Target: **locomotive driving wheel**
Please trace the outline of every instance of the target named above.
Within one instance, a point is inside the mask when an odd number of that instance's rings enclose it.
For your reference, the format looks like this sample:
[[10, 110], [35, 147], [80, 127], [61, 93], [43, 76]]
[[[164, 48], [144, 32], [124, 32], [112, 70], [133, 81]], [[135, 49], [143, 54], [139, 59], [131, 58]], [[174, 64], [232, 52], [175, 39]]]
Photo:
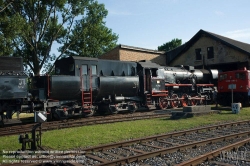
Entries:
[[83, 106], [82, 111], [82, 115], [85, 117], [89, 117], [94, 115], [95, 113], [95, 108], [92, 106], [88, 107], [84, 108]]
[[203, 101], [204, 100], [202, 96], [201, 97], [201, 93], [200, 95], [199, 93], [197, 97], [199, 98], [197, 101], [197, 105], [203, 105], [204, 104]]
[[[191, 102], [190, 103], [192, 106], [197, 105], [198, 102], [197, 99], [194, 99], [195, 98], [198, 96], [194, 93], [193, 93], [189, 96], [191, 96], [191, 101], [190, 99]], [[193, 99], [192, 99], [192, 98], [193, 98]]]
[[159, 100], [159, 105], [160, 109], [164, 109], [163, 110], [168, 108], [169, 104], [168, 100], [166, 100], [168, 99], [164, 97], [160, 97]]
[[135, 112], [136, 110], [137, 112], [138, 107], [136, 103], [131, 103], [128, 105], [128, 109], [131, 114]]
[[60, 116], [58, 112], [56, 107], [51, 109], [52, 117], [53, 120], [60, 120]]
[[171, 104], [172, 108], [177, 108], [179, 105], [178, 95], [177, 94], [173, 94], [171, 97]]
[[182, 107], [184, 107], [188, 106], [188, 96], [185, 92], [182, 96], [181, 103]]
[[108, 106], [109, 108], [108, 109], [110, 114], [117, 114], [118, 112], [118, 110], [116, 106], [114, 105], [110, 105]]

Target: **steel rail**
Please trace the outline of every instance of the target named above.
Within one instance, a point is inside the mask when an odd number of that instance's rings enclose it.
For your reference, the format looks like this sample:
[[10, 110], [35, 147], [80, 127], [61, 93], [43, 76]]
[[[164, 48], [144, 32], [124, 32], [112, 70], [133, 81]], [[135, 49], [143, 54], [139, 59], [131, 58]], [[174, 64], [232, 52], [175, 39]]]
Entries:
[[240, 121], [215, 125], [208, 126], [191, 129], [180, 131], [172, 132], [170, 133], [157, 135], [143, 138], [136, 139], [125, 141], [120, 142], [111, 144], [104, 145], [93, 147], [83, 149], [83, 151], [87, 151], [86, 152], [90, 151], [90, 152], [94, 151], [98, 151], [108, 149], [114, 147], [118, 147], [118, 146], [122, 147], [135, 143], [141, 143], [142, 141], [146, 142], [147, 141], [157, 140], [159, 139], [168, 138], [185, 135], [190, 133], [197, 132], [207, 131], [224, 127], [225, 128], [229, 126], [239, 125], [241, 124], [250, 123], [250, 120], [243, 120], [245, 121]]
[[201, 155], [192, 159], [177, 165], [175, 166], [186, 166], [197, 165], [205, 161], [211, 160], [212, 159], [220, 155], [222, 151], [230, 151], [239, 147], [245, 145], [245, 144], [250, 142], [250, 138], [247, 138], [247, 139], [237, 142], [227, 146], [221, 148], [205, 154], [203, 155]]
[[[81, 149], [81, 153], [76, 152], [76, 154], [74, 153], [62, 154], [65, 155], [84, 155], [89, 158], [93, 159], [100, 162], [99, 166], [100, 165], [119, 165], [134, 162], [138, 162], [145, 159], [158, 156], [162, 156], [168, 153], [187, 150], [185, 149], [189, 148], [193, 148], [198, 146], [202, 146], [207, 144], [211, 144], [215, 143], [219, 141], [224, 141], [234, 139], [240, 137], [246, 136], [250, 137], [250, 131], [236, 133], [224, 135], [223, 129], [227, 127], [234, 126], [239, 126], [250, 123], [247, 119], [246, 121], [242, 121], [227, 123], [216, 125], [214, 125], [187, 130], [169, 133], [138, 139], [126, 141], [122, 141], [122, 142], [104, 145], [93, 147]], [[214, 130], [212, 129], [217, 129], [220, 131], [214, 133], [224, 136], [219, 136], [199, 141], [193, 142], [188, 142], [185, 144], [173, 144], [173, 146], [165, 148], [156, 146], [154, 147], [158, 150], [151, 152], [136, 150], [134, 151], [140, 153], [134, 156], [124, 157], [119, 157], [118, 159], [111, 161], [97, 157], [91, 154], [96, 151], [107, 153], [102, 151], [114, 148], [127, 148], [126, 146], [133, 145], [131, 144], [137, 143], [142, 145], [151, 146], [146, 142], [153, 141], [161, 141], [161, 139], [168, 138], [178, 139], [181, 140], [181, 138], [175, 138], [175, 137], [188, 135], [190, 133], [197, 132], [201, 132], [203, 133], [207, 131]], [[66, 162], [69, 159], [65, 159]], [[72, 163], [68, 163], [69, 165]], [[201, 159], [204, 160], [206, 159]]]
[[250, 135], [250, 131], [245, 131], [247, 132], [242, 132], [234, 134], [232, 134], [215, 138], [208, 139], [185, 144], [184, 145], [180, 145], [168, 148], [164, 148], [156, 151], [150, 152], [143, 154], [136, 155], [111, 161], [106, 162], [102, 161], [99, 162], [104, 162], [95, 166], [112, 166], [124, 164], [134, 162], [138, 162], [138, 161], [153, 157], [160, 156], [162, 156], [168, 153], [177, 152], [175, 151], [180, 151], [184, 150], [188, 148], [191, 148], [207, 144], [216, 142], [223, 141], [237, 137], [241, 136]]
[[[67, 128], [74, 127], [78, 127], [86, 125], [92, 125], [110, 123], [121, 122], [135, 120], [147, 119], [154, 118], [158, 118], [169, 117], [172, 115], [168, 114], [154, 114], [150, 115], [145, 115], [135, 116], [125, 117], [121, 116], [117, 117], [99, 118], [89, 119], [84, 119], [80, 121], [73, 121], [61, 122], [63, 121], [57, 122], [47, 122], [43, 124], [42, 125], [42, 131], [46, 131], [50, 130]], [[16, 126], [12, 128], [4, 128], [1, 130], [0, 131], [0, 136], [6, 136], [19, 134], [31, 132], [31, 128], [36, 124], [29, 125], [31, 124], [27, 125]]]

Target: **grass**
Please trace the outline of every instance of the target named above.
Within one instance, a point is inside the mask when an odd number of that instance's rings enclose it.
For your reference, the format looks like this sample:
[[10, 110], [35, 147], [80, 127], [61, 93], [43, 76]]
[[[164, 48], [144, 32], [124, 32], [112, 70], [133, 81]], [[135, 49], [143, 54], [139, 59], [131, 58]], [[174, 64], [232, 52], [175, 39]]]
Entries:
[[[42, 145], [51, 148], [55, 150], [66, 150], [86, 147], [115, 142], [149, 136], [153, 135], [166, 133], [171, 131], [187, 129], [191, 128], [198, 127], [210, 124], [214, 124], [224, 122], [229, 122], [243, 120], [249, 120], [250, 114], [250, 108], [243, 108], [239, 114], [233, 114], [229, 111], [224, 110], [219, 114], [213, 114], [202, 116], [198, 116], [190, 118], [175, 120], [171, 120], [167, 118], [163, 118], [144, 120], [140, 120], [127, 122], [123, 122], [108, 124], [104, 124], [89, 126], [85, 126], [51, 131], [43, 132], [42, 137]], [[21, 144], [18, 143], [18, 135], [12, 136], [0, 137], [0, 152], [12, 150], [16, 150], [21, 148]]]
[[[25, 118], [34, 117], [34, 113], [20, 113], [19, 116], [19, 118]], [[13, 119], [17, 119], [17, 113], [14, 113], [12, 117]]]

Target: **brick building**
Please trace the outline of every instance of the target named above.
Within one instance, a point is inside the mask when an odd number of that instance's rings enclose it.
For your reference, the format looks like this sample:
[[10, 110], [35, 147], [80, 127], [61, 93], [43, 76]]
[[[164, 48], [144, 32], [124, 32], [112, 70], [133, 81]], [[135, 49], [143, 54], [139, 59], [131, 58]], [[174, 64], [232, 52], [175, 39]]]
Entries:
[[250, 64], [250, 44], [238, 41], [222, 36], [209, 32], [203, 30], [199, 30], [188, 42], [173, 50], [169, 51], [165, 53], [166, 57], [166, 64], [170, 66], [182, 65], [186, 65], [195, 66], [195, 68], [213, 68], [223, 70], [223, 71], [234, 70], [245, 67], [249, 70]]
[[102, 59], [120, 60], [123, 61], [134, 61], [149, 60], [160, 65], [165, 65], [166, 60], [166, 56], [163, 54], [165, 53], [164, 51], [160, 51], [147, 49], [136, 47], [129, 46], [120, 44], [116, 47], [108, 52], [104, 54], [97, 58]]

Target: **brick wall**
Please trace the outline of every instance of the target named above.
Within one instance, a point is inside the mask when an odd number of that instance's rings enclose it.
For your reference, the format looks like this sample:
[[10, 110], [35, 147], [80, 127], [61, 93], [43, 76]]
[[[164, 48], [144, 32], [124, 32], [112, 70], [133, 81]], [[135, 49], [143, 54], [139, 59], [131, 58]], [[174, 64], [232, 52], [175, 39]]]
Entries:
[[115, 47], [115, 48], [108, 52], [104, 54], [97, 58], [102, 59], [117, 60], [120, 60], [120, 57], [119, 52], [120, 48], [119, 47]]
[[[210, 38], [210, 37], [203, 36], [196, 42], [186, 51], [180, 55], [173, 61], [171, 62], [170, 66], [181, 65], [187, 65], [198, 66], [203, 64], [208, 65], [218, 64], [227, 63], [239, 62], [243, 62], [247, 61], [248, 55], [245, 54], [225, 45], [218, 41]], [[207, 58], [207, 48], [209, 47], [213, 47], [214, 51], [214, 58], [210, 59]], [[203, 60], [196, 60], [195, 48], [196, 49], [197, 49], [200, 48], [201, 50], [201, 56], [205, 58], [203, 62]]]
[[144, 52], [140, 51], [127, 50], [123, 49], [121, 50], [120, 51], [120, 60], [123, 61], [133, 61], [148, 60], [152, 60], [156, 59], [159, 55], [159, 54]]
[[163, 52], [159, 52], [157, 51], [144, 49], [135, 47], [123, 46], [119, 45], [112, 50], [100, 56], [99, 59], [108, 59], [112, 60], [131, 61], [136, 61], [145, 60], [149, 60], [160, 65], [165, 65], [166, 61], [165, 55], [163, 55]]

